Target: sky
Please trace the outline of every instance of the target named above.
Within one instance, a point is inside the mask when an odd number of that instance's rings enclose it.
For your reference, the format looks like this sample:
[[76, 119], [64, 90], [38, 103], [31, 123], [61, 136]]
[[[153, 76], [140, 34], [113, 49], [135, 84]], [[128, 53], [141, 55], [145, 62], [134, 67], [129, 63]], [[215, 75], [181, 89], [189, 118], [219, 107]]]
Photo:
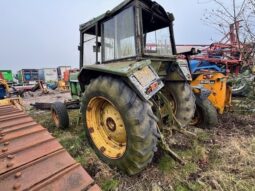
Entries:
[[[123, 0], [120, 0], [38, 0], [0, 0], [0, 69], [10, 69], [15, 72], [21, 69], [32, 68], [56, 68], [57, 66], [68, 65], [78, 69], [79, 66], [79, 53], [77, 47], [79, 43], [79, 25], [113, 8]], [[169, 12], [174, 13], [175, 17], [174, 27], [176, 44], [209, 44], [214, 40], [218, 40], [220, 36], [215, 30], [204, 24], [201, 20], [206, 9], [213, 6], [210, 0], [156, 0]]]

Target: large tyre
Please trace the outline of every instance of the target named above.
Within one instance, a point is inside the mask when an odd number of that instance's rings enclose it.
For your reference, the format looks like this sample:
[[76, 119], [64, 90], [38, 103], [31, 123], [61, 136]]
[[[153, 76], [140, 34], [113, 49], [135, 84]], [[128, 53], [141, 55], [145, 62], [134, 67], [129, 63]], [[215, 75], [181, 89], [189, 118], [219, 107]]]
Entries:
[[183, 126], [187, 126], [190, 122], [192, 119], [194, 115], [196, 106], [195, 103], [195, 97], [189, 84], [184, 82], [167, 82], [165, 87], [163, 90], [163, 92], [169, 100], [173, 109], [173, 111], [177, 119], [181, 124]]
[[83, 124], [89, 141], [99, 158], [111, 166], [117, 166], [117, 167], [130, 175], [138, 173], [146, 167], [152, 160], [154, 153], [157, 149], [157, 145], [158, 135], [156, 126], [157, 124], [156, 119], [148, 102], [142, 101], [133, 90], [128, 87], [123, 81], [110, 77], [100, 76], [89, 84], [86, 88], [82, 101], [81, 109]]
[[69, 118], [68, 113], [66, 107], [63, 103], [59, 102], [54, 102], [51, 106], [51, 112], [52, 118], [57, 128], [65, 129], [69, 127]]
[[207, 98], [203, 99], [196, 95], [196, 111], [194, 116], [191, 122], [190, 121], [190, 125], [195, 126], [202, 128], [211, 128], [217, 126], [218, 122], [217, 110], [216, 109]]

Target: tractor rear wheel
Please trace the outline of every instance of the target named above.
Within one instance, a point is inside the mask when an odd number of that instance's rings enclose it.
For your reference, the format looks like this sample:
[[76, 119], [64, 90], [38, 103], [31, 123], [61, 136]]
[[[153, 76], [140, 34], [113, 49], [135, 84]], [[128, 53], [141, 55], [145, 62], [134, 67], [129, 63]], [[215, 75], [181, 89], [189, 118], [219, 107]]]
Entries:
[[89, 141], [96, 154], [105, 162], [112, 166], [116, 166], [130, 175], [138, 173], [146, 167], [151, 161], [157, 148], [158, 134], [156, 126], [157, 124], [156, 119], [148, 102], [141, 100], [134, 91], [127, 86], [123, 81], [111, 77], [101, 76], [93, 80], [86, 88], [82, 101], [81, 109], [83, 124]]
[[171, 105], [174, 113], [177, 119], [182, 126], [185, 126], [189, 124], [192, 119], [194, 115], [196, 106], [195, 103], [195, 97], [189, 84], [184, 82], [167, 82], [164, 89], [163, 88], [163, 92], [170, 102]]
[[191, 122], [190, 123], [191, 126], [196, 126], [202, 128], [211, 128], [217, 126], [218, 122], [217, 110], [216, 109], [206, 97], [206, 99], [202, 99], [198, 96], [196, 94], [196, 111], [194, 116]]

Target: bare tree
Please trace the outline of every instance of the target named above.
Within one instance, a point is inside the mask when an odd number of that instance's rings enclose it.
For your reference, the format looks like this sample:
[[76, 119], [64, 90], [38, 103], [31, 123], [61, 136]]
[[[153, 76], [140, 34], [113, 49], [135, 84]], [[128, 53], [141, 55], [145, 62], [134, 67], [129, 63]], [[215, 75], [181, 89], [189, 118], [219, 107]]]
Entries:
[[[205, 23], [205, 24], [209, 25], [213, 27], [222, 34], [225, 35], [229, 32], [229, 28], [231, 24], [235, 24], [235, 31], [238, 41], [245, 42], [255, 42], [255, 0], [229, 0], [225, 1], [221, 0], [212, 0], [217, 6], [217, 8], [213, 9], [208, 9], [206, 10], [203, 18], [202, 19]], [[239, 28], [239, 24], [240, 22], [240, 26]]]

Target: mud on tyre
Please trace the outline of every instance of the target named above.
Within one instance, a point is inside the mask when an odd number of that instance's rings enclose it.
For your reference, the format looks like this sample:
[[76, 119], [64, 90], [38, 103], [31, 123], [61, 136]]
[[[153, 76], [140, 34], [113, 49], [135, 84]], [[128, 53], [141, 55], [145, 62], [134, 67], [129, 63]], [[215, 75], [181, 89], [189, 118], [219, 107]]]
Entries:
[[65, 129], [69, 127], [69, 118], [67, 109], [65, 105], [63, 104], [65, 103], [59, 102], [54, 102], [51, 106], [51, 112], [52, 118], [57, 128]]
[[195, 126], [202, 128], [211, 128], [217, 126], [218, 122], [217, 110], [216, 109], [207, 98], [202, 99], [200, 96], [196, 95], [196, 111], [194, 116], [191, 122], [190, 121], [190, 125]]
[[185, 126], [189, 124], [189, 123], [192, 119], [194, 115], [196, 106], [195, 103], [195, 98], [191, 88], [189, 84], [184, 82], [167, 82], [163, 90], [164, 95], [167, 97], [170, 102], [173, 109], [173, 111], [177, 119], [181, 124], [183, 126]]
[[90, 82], [85, 91], [82, 100], [82, 104], [81, 108], [83, 124], [89, 141], [96, 154], [105, 162], [112, 166], [117, 166], [117, 167], [130, 175], [138, 173], [146, 167], [151, 161], [157, 148], [157, 138], [156, 119], [148, 102], [141, 100], [134, 91], [127, 86], [122, 80], [118, 80], [112, 77], [100, 76]]

